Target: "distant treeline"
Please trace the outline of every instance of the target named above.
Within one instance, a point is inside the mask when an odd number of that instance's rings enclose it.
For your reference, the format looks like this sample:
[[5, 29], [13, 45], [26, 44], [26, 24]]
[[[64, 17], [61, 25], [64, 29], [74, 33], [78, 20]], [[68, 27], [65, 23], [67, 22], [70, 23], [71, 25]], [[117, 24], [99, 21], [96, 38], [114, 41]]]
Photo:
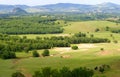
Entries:
[[48, 34], [61, 33], [63, 32], [63, 28], [62, 30], [61, 25], [55, 22], [56, 20], [56, 19], [45, 17], [44, 18], [42, 17], [37, 16], [39, 17], [32, 16], [34, 17], [27, 16], [25, 17], [12, 17], [0, 19], [0, 33], [9, 34]]
[[90, 13], [88, 14], [89, 13], [85, 14], [80, 13], [82, 14], [78, 13], [67, 13], [69, 14], [59, 15], [61, 14], [57, 15], [56, 14], [56, 18], [61, 19], [67, 21], [85, 21], [98, 20], [104, 20], [110, 18], [117, 18], [118, 15], [113, 14], [109, 14], [97, 13]]

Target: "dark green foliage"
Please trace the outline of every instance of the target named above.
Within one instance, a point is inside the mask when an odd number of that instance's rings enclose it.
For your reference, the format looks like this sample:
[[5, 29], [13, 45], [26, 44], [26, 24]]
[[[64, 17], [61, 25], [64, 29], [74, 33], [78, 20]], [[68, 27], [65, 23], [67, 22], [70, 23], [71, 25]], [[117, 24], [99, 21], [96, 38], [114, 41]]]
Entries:
[[92, 38], [95, 36], [92, 34], [89, 36]]
[[9, 59], [16, 58], [16, 56], [15, 52], [9, 51], [3, 51], [1, 52], [0, 53], [0, 57], [3, 59]]
[[50, 54], [48, 49], [45, 49], [42, 54], [42, 56], [49, 56]]
[[99, 67], [99, 72], [103, 73], [105, 71], [103, 67]]
[[32, 53], [33, 57], [39, 57], [39, 54], [35, 49]]
[[98, 72], [104, 73], [106, 71], [110, 70], [110, 66], [105, 64], [102, 65], [98, 66], [97, 66], [93, 69], [96, 71], [100, 71]]
[[42, 68], [42, 71], [43, 77], [51, 77], [51, 68], [49, 67], [44, 67], [46, 68]]
[[78, 48], [78, 46], [72, 46], [73, 51], [74, 50], [77, 50]]
[[33, 76], [31, 77], [44, 77], [42, 73], [39, 71], [35, 71]]
[[50, 18], [34, 17], [36, 16], [31, 17], [27, 16], [29, 17], [13, 17], [0, 20], [0, 33], [9, 34], [45, 34], [52, 33], [50, 34], [58, 33], [62, 33], [63, 31], [63, 29], [62, 29], [60, 24], [55, 24], [56, 19]]
[[115, 43], [118, 43], [118, 41], [116, 40], [112, 41]]
[[104, 48], [99, 49], [102, 51], [104, 51]]
[[120, 33], [120, 28], [110, 28], [110, 31], [113, 33]]
[[110, 29], [107, 25], [106, 30], [106, 31], [110, 31], [108, 30]]
[[96, 32], [100, 31], [100, 29], [98, 28], [96, 28], [95, 31]]
[[80, 37], [86, 37], [86, 34], [84, 33], [78, 32], [80, 33], [77, 33], [73, 36]]
[[68, 67], [64, 67], [59, 70], [55, 69], [51, 69], [50, 67], [46, 67], [41, 70], [43, 71], [39, 71], [35, 72], [34, 73], [33, 77], [92, 77], [94, 74], [93, 70], [92, 70], [85, 68], [79, 67], [81, 68], [76, 68], [72, 70], [71, 71]]
[[92, 70], [85, 68], [75, 68], [72, 72], [72, 77], [91, 77], [95, 74], [94, 73]]
[[16, 72], [12, 74], [12, 77], [26, 77], [20, 72]]
[[70, 69], [67, 67], [62, 67], [64, 68], [60, 69], [60, 77], [72, 77], [72, 73]]
[[120, 29], [115, 29], [110, 31], [113, 33], [120, 33]]
[[60, 73], [59, 73], [58, 69], [53, 69], [51, 72], [52, 77], [60, 77]]
[[[7, 55], [5, 54], [3, 54], [4, 50], [6, 54], [6, 50], [7, 52], [7, 54], [14, 54], [13, 52], [20, 52], [25, 51], [27, 53], [32, 50], [47, 49], [49, 49], [55, 47], [70, 47], [70, 44], [74, 44], [85, 43], [109, 43], [110, 41], [110, 40], [102, 38], [93, 38], [95, 37], [90, 38], [85, 36], [80, 36], [82, 37], [78, 36], [78, 37], [74, 35], [72, 36], [60, 36], [46, 37], [42, 38], [38, 37], [35, 39], [28, 39], [25, 35], [23, 38], [16, 36], [11, 36], [4, 34], [0, 34], [0, 43], [1, 41], [0, 46], [0, 53], [1, 53], [5, 56]], [[48, 56], [50, 55], [45, 55]]]

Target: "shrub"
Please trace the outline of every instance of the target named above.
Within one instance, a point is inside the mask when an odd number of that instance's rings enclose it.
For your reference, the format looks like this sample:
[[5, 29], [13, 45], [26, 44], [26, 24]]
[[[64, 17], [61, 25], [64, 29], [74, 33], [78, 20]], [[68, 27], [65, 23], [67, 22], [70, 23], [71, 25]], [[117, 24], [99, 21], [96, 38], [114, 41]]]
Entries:
[[74, 50], [77, 50], [78, 48], [78, 46], [72, 46], [73, 51]]
[[0, 57], [3, 59], [9, 59], [16, 58], [16, 56], [15, 52], [9, 51], [3, 51], [2, 53], [1, 51]]
[[99, 49], [102, 51], [104, 51], [104, 48]]
[[26, 77], [20, 72], [16, 72], [12, 74], [12, 77]]
[[118, 41], [116, 40], [112, 41], [115, 43], [118, 43]]
[[95, 36], [92, 34], [89, 36], [92, 38]]
[[64, 67], [58, 70], [59, 69], [52, 69], [49, 67], [45, 67], [44, 69], [43, 67], [41, 71], [38, 71], [34, 72], [34, 73], [33, 77], [92, 77], [94, 75], [94, 71], [90, 69], [83, 67], [85, 68], [79, 67], [81, 68], [76, 68], [71, 70], [67, 67]]
[[39, 54], [36, 50], [32, 52], [34, 58], [35, 57], [39, 57]]
[[48, 49], [45, 49], [42, 54], [42, 56], [49, 56], [50, 54]]
[[101, 30], [98, 28], [94, 30], [96, 31], [94, 32], [97, 32]]

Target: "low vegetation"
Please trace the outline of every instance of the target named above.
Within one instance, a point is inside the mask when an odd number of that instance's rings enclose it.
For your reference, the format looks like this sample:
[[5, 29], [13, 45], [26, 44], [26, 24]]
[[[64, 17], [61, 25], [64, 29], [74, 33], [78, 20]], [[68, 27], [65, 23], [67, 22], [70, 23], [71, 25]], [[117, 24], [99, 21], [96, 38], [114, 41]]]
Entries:
[[[104, 17], [103, 15], [98, 15], [94, 15], [95, 17], [90, 16], [92, 15], [85, 16], [81, 14], [81, 16], [77, 14], [78, 18], [77, 16], [72, 14], [74, 16], [66, 15], [57, 15], [59, 14], [54, 15], [50, 14], [52, 15], [40, 16], [42, 15], [29, 16], [11, 17], [0, 19], [0, 33], [1, 31], [0, 38], [0, 69], [1, 67], [0, 73], [0, 77], [8, 77], [12, 76], [17, 77], [19, 76], [28, 77], [40, 77], [73, 77], [118, 77], [120, 76], [119, 71], [120, 64], [119, 60], [120, 58], [120, 54], [118, 54], [120, 51], [119, 43], [120, 39], [119, 33], [113, 32], [112, 33], [112, 29], [117, 29], [116, 31], [120, 29], [119, 23], [103, 20]], [[84, 68], [84, 67], [88, 67], [89, 68]], [[15, 71], [19, 71], [20, 72], [15, 72]], [[107, 19], [109, 16], [108, 14]]]
[[55, 23], [56, 19], [47, 18], [37, 17], [22, 17], [20, 18], [14, 17], [12, 18], [0, 19], [0, 33], [9, 34], [46, 34], [50, 33], [48, 34], [62, 33], [63, 31], [63, 29], [62, 29], [60, 24]]
[[78, 46], [72, 46], [73, 51], [74, 50], [77, 50], [78, 48]]
[[39, 53], [35, 50], [32, 52], [33, 56], [34, 57], [39, 57]]
[[48, 56], [50, 55], [50, 54], [49, 50], [45, 49], [42, 54], [42, 56], [45, 56], [43, 57]]

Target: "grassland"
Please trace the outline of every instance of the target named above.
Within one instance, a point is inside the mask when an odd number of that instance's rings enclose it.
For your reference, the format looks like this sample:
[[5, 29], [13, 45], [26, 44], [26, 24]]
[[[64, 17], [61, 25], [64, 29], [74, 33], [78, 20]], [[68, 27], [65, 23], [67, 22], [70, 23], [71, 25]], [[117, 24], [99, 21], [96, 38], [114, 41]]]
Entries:
[[[86, 35], [89, 36], [92, 34], [96, 37], [104, 38], [108, 38], [113, 42], [109, 43], [93, 44], [78, 44], [76, 45], [80, 48], [77, 50], [73, 50], [69, 47], [65, 48], [56, 48], [50, 49], [50, 55], [52, 56], [47, 57], [32, 58], [32, 51], [28, 52], [30, 53], [18, 52], [16, 54], [19, 59], [5, 60], [0, 60], [0, 77], [10, 77], [10, 76], [15, 70], [20, 71], [24, 73], [27, 77], [31, 77], [31, 73], [32, 75], [34, 71], [40, 70], [40, 68], [45, 67], [60, 68], [64, 66], [67, 66], [71, 68], [71, 69], [77, 67], [88, 67], [92, 69], [94, 69], [95, 66], [98, 66], [103, 64], [107, 64], [111, 66], [111, 69], [102, 74], [97, 72], [95, 72], [95, 76], [93, 77], [120, 77], [120, 56], [120, 38], [119, 34], [115, 34], [110, 32], [106, 32], [105, 29], [106, 25], [107, 26], [112, 28], [117, 27], [119, 28], [120, 25], [116, 25], [116, 23], [105, 21], [86, 21], [84, 22], [68, 22], [69, 25], [64, 27], [65, 30], [63, 34], [55, 34], [37, 35], [19, 35], [20, 37], [27, 36], [27, 38], [34, 39], [36, 38], [36, 36], [42, 37], [61, 36], [69, 36], [74, 33], [80, 32], [84, 32], [88, 34]], [[96, 33], [96, 32], [93, 31], [97, 28], [98, 28], [102, 31]], [[39, 50], [37, 51], [41, 54], [43, 51], [44, 50]], [[114, 43], [113, 41], [117, 39], [118, 43]], [[111, 33], [114, 36], [112, 37], [111, 38]], [[100, 50], [102, 48], [105, 50]], [[87, 33], [88, 32], [90, 33]]]

